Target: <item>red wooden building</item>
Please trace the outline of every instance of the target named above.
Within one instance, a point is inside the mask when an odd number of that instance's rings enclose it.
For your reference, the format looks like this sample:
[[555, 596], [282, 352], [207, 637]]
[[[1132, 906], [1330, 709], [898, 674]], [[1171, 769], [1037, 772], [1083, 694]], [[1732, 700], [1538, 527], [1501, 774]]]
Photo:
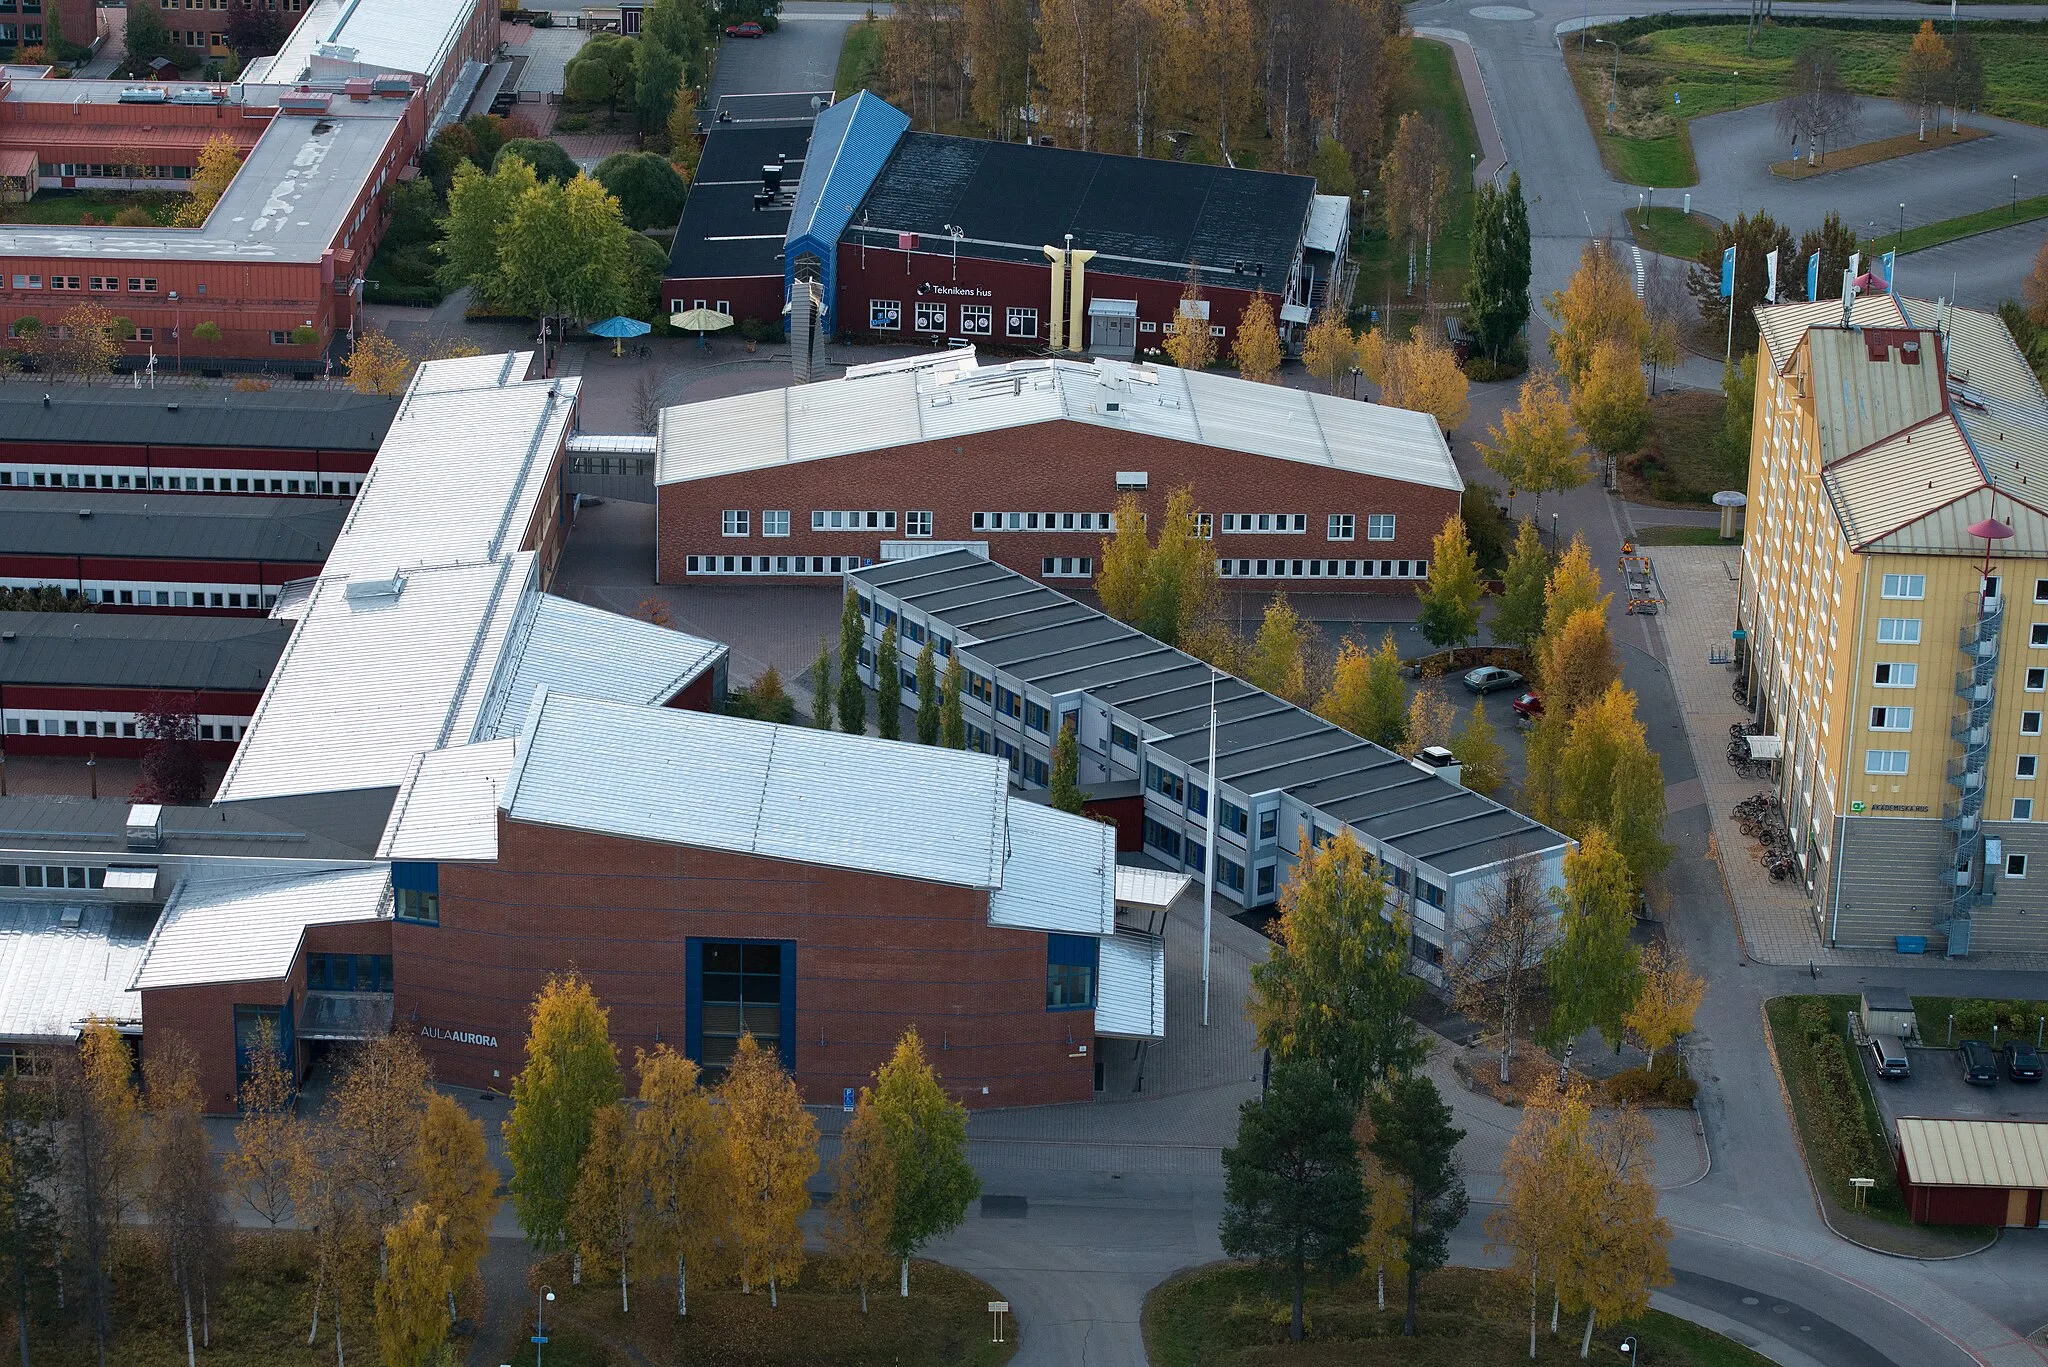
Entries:
[[2048, 1224], [2043, 1195], [2048, 1195], [2048, 1122], [1900, 1117], [1897, 1122], [1896, 1176], [1912, 1219], [1919, 1223], [2032, 1228]]

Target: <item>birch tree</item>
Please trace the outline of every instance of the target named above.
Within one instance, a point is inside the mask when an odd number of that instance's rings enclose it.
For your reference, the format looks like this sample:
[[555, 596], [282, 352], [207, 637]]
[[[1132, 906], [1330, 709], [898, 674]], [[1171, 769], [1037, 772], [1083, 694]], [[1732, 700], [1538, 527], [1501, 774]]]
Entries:
[[295, 1090], [292, 1077], [278, 1051], [275, 1026], [267, 1020], [259, 1024], [256, 1040], [249, 1052], [248, 1072], [237, 1096], [242, 1115], [235, 1128], [235, 1147], [225, 1160], [227, 1177], [250, 1210], [273, 1230], [291, 1214], [290, 1192], [293, 1172], [304, 1143], [304, 1123], [293, 1110]]
[[641, 1192], [633, 1177], [636, 1168], [634, 1118], [622, 1103], [616, 1101], [596, 1109], [592, 1117], [590, 1140], [582, 1156], [569, 1210], [570, 1229], [583, 1263], [600, 1275], [617, 1274], [621, 1298], [621, 1314], [630, 1314], [630, 1284]]
[[833, 1192], [825, 1219], [826, 1250], [833, 1257], [832, 1274], [837, 1284], [857, 1287], [864, 1316], [868, 1311], [868, 1286], [884, 1276], [893, 1260], [891, 1246], [897, 1179], [894, 1157], [870, 1090], [862, 1087], [853, 1117], [841, 1133], [839, 1154], [833, 1165]]
[[423, 1202], [414, 1204], [404, 1217], [383, 1231], [385, 1274], [376, 1285], [373, 1302], [376, 1333], [384, 1367], [427, 1367], [438, 1360], [449, 1327], [441, 1312], [442, 1296], [452, 1294], [453, 1274], [448, 1262], [445, 1237], [446, 1218]]
[[661, 1044], [654, 1051], [637, 1054], [640, 1110], [636, 1124], [634, 1184], [646, 1197], [639, 1250], [648, 1267], [673, 1268], [677, 1287], [676, 1314], [686, 1317], [689, 1270], [707, 1268], [728, 1239], [735, 1198], [731, 1187], [732, 1161], [722, 1114], [699, 1083], [698, 1065]]
[[878, 1072], [873, 1098], [877, 1124], [889, 1151], [895, 1177], [888, 1246], [901, 1262], [900, 1295], [909, 1296], [909, 1259], [925, 1242], [956, 1229], [982, 1188], [966, 1157], [966, 1108], [945, 1092], [913, 1025], [901, 1036], [889, 1061]]
[[513, 1167], [511, 1190], [515, 1210], [533, 1246], [540, 1251], [554, 1251], [567, 1245], [569, 1204], [596, 1111], [620, 1098], [622, 1087], [616, 1056], [608, 1034], [608, 1015], [585, 980], [572, 971], [567, 977], [551, 975], [535, 998], [528, 1031], [526, 1064], [511, 1086], [513, 1110], [504, 1124], [505, 1146]]
[[779, 1282], [799, 1275], [805, 1259], [801, 1219], [810, 1206], [807, 1184], [818, 1167], [816, 1123], [804, 1108], [794, 1083], [774, 1055], [761, 1049], [750, 1034], [743, 1034], [718, 1095], [723, 1104], [731, 1151], [733, 1208], [731, 1230], [743, 1291], [762, 1281], [769, 1286], [771, 1307], [779, 1305]]
[[455, 1291], [470, 1284], [488, 1250], [490, 1228], [500, 1204], [496, 1191], [500, 1173], [490, 1160], [483, 1125], [468, 1114], [454, 1098], [437, 1091], [429, 1097], [413, 1161], [419, 1198], [438, 1219], [448, 1272], [447, 1313], [451, 1324], [456, 1320]]
[[148, 1065], [148, 1135], [150, 1176], [143, 1203], [151, 1235], [168, 1281], [181, 1306], [188, 1367], [195, 1367], [201, 1339], [209, 1340], [208, 1292], [226, 1262], [228, 1231], [221, 1214], [222, 1187], [205, 1130], [197, 1058], [180, 1038], [154, 1040]]
[[1509, 1084], [1517, 1029], [1532, 997], [1541, 988], [1545, 955], [1553, 934], [1551, 909], [1542, 883], [1540, 858], [1521, 856], [1504, 861], [1468, 910], [1461, 914], [1449, 959], [1452, 994], [1461, 1012], [1499, 1022], [1499, 1082]]

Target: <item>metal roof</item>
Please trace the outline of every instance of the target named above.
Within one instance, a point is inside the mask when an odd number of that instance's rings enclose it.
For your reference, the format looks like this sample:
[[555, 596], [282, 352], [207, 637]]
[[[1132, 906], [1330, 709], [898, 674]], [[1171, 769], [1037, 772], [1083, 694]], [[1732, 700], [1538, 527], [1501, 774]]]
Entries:
[[338, 502], [302, 498], [176, 494], [164, 496], [65, 489], [60, 493], [48, 490], [0, 490], [0, 547], [13, 554], [309, 564], [324, 563], [349, 511]]
[[[142, 859], [341, 859], [357, 857], [357, 850], [307, 833], [269, 815], [244, 807], [164, 807], [162, 811], [161, 846]], [[85, 855], [134, 857], [128, 849], [126, 834], [127, 803], [71, 797], [14, 795], [0, 798], [0, 850], [34, 854], [75, 853]]]
[[1117, 876], [1114, 826], [1022, 800], [1008, 802], [1008, 848], [1003, 862], [1002, 885], [990, 893], [989, 925], [1070, 934], [1107, 936], [1115, 931], [1115, 891]]
[[661, 414], [657, 484], [670, 484], [978, 433], [1063, 421], [1224, 449], [1449, 490], [1462, 490], [1463, 482], [1436, 421], [1426, 414], [1162, 365], [1033, 359], [954, 370], [923, 369], [832, 380], [667, 408]]
[[1163, 938], [1139, 932], [1121, 931], [1099, 939], [1095, 1032], [1099, 1035], [1121, 1038], [1160, 1039], [1165, 1037], [1165, 951]]
[[108, 613], [0, 612], [0, 684], [208, 691], [260, 692], [267, 684], [290, 636], [290, 627], [271, 620], [183, 615], [132, 615]]
[[[1934, 355], [1938, 338], [1934, 332], [1908, 333], [1924, 363], [1904, 364], [1899, 347], [1882, 345], [1894, 332], [1815, 325], [1806, 331], [1813, 403], [1822, 463], [1828, 465], [1940, 414], [1945, 405], [1944, 381]], [[1878, 359], [1871, 359], [1874, 348], [1882, 351]]]
[[308, 926], [374, 920], [386, 914], [390, 887], [388, 868], [380, 864], [321, 869], [301, 862], [189, 871], [167, 902], [133, 982], [135, 989], [276, 980], [286, 976]]
[[[1455, 784], [1345, 730], [1085, 607], [1086, 617], [1131, 641], [1133, 668], [1116, 683], [1087, 688], [1089, 695], [1139, 721], [1146, 727], [1146, 748], [1198, 775], [1207, 772], [1209, 679], [1217, 679], [1219, 772], [1224, 781], [1248, 794], [1282, 791], [1369, 835], [1386, 847], [1453, 875], [1515, 855], [1567, 846], [1567, 837], [1493, 800]], [[1047, 604], [1082, 606], [1044, 586], [1034, 584], [1024, 613], [1009, 612], [1021, 574], [957, 550], [943, 555], [866, 566], [850, 575], [952, 629], [958, 649], [982, 662], [984, 648], [998, 654], [1020, 634], [1019, 624]], [[1066, 675], [1057, 652], [1033, 655], [1032, 674], [1057, 678]], [[963, 600], [971, 582], [977, 600]], [[928, 597], [926, 584], [944, 586]]]
[[498, 795], [516, 760], [516, 739], [506, 738], [426, 752], [417, 756], [397, 796], [377, 854], [381, 859], [439, 861], [491, 861], [497, 858]]
[[13, 443], [190, 446], [298, 450], [375, 451], [397, 410], [397, 398], [287, 384], [259, 393], [220, 388], [138, 389], [55, 380], [49, 384], [0, 386], [0, 467], [8, 464]]
[[2048, 1122], [1976, 1120], [1898, 1117], [1897, 1133], [1909, 1180], [1916, 1185], [2037, 1189], [2048, 1188]]
[[415, 74], [432, 78], [442, 70], [478, 6], [478, 0], [314, 0], [268, 67], [267, 78], [283, 82], [361, 74]]
[[1115, 903], [1163, 910], [1170, 907], [1195, 881], [1190, 875], [1128, 864], [1119, 864], [1115, 871]]
[[789, 245], [808, 240], [830, 253], [911, 121], [908, 116], [865, 89], [819, 113], [813, 125], [804, 172], [798, 184], [785, 237]]
[[480, 736], [516, 735], [523, 727], [527, 710], [538, 689], [656, 705], [666, 704], [728, 654], [725, 645], [547, 594], [537, 594], [508, 647], [479, 726]]
[[550, 693], [535, 701], [517, 760], [500, 798], [501, 806], [514, 820], [990, 890], [1004, 879], [1007, 766], [999, 759], [792, 726], [779, 726], [706, 713], [614, 703]]
[[530, 351], [429, 362], [420, 367], [393, 420], [325, 568], [328, 574], [385, 576], [400, 568], [491, 560], [516, 551], [538, 508], [554, 491], [549, 474], [572, 424], [580, 379], [525, 379]]
[[[130, 985], [156, 919], [155, 906], [50, 900], [0, 901], [0, 1041], [69, 1041], [76, 1037], [88, 1017], [96, 1017], [132, 1027], [141, 1021], [140, 998]], [[77, 925], [62, 924], [67, 909], [78, 913]]]
[[1316, 194], [1311, 201], [1309, 221], [1303, 240], [1305, 246], [1313, 250], [1334, 254], [1342, 242], [1350, 211], [1349, 196]]

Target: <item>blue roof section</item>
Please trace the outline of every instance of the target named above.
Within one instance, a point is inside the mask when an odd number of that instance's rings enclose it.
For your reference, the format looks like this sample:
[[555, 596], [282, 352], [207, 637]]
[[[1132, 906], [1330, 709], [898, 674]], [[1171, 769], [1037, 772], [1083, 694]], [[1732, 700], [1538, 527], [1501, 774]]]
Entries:
[[843, 232], [909, 126], [909, 116], [866, 90], [818, 114], [784, 241], [785, 295], [793, 283], [795, 262], [801, 252], [808, 251], [819, 260], [826, 307], [825, 332], [833, 332], [837, 244]]

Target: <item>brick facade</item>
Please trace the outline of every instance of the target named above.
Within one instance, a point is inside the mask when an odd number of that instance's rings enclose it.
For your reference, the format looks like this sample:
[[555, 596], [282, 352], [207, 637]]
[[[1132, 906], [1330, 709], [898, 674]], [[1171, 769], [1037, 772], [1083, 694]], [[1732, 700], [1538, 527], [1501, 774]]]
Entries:
[[[1046, 559], [1100, 559], [1102, 531], [991, 531], [973, 526], [975, 512], [1109, 513], [1119, 500], [1118, 472], [1145, 471], [1148, 487], [1137, 492], [1149, 516], [1159, 516], [1169, 490], [1191, 484], [1199, 507], [1215, 516], [1218, 557], [1252, 561], [1244, 586], [1265, 591], [1281, 587], [1412, 594], [1435, 535], [1460, 504], [1457, 491], [1062, 420], [659, 486], [657, 580], [668, 585], [723, 578], [689, 571], [689, 557], [786, 556], [879, 558], [881, 541], [907, 539], [907, 512], [931, 511], [933, 539], [987, 541], [992, 560], [1043, 579]], [[885, 509], [897, 515], [894, 530], [811, 531], [810, 511]], [[1225, 513], [1303, 513], [1307, 530], [1298, 534], [1224, 532]], [[1319, 566], [1364, 561], [1376, 562], [1373, 576], [1325, 578]], [[788, 510], [790, 536], [763, 537], [765, 510]], [[1368, 517], [1395, 514], [1393, 540], [1368, 540]], [[727, 510], [748, 510], [748, 536], [725, 536], [722, 515]], [[1352, 515], [1354, 540], [1333, 542], [1328, 535], [1331, 514]], [[1053, 582], [1086, 583], [1092, 575], [1076, 564]], [[753, 577], [792, 582], [797, 575], [755, 572]], [[1258, 561], [1283, 572], [1258, 574]]]
[[1093, 1094], [1093, 1013], [1045, 1011], [1046, 936], [987, 926], [987, 893], [862, 873], [527, 825], [500, 819], [499, 861], [493, 866], [442, 866], [439, 926], [393, 925], [397, 1021], [492, 1040], [494, 1045], [430, 1036], [421, 1040], [443, 1082], [502, 1087], [520, 1070], [529, 1005], [548, 973], [577, 968], [610, 1010], [610, 1034], [624, 1064], [659, 1041], [683, 1050], [686, 1026], [685, 941], [690, 937], [771, 939], [795, 942], [795, 1076], [808, 1103], [836, 1104], [843, 1088], [868, 1082], [905, 1027], [916, 1024], [947, 1084], [969, 1106], [1007, 1106], [1086, 1100]]

